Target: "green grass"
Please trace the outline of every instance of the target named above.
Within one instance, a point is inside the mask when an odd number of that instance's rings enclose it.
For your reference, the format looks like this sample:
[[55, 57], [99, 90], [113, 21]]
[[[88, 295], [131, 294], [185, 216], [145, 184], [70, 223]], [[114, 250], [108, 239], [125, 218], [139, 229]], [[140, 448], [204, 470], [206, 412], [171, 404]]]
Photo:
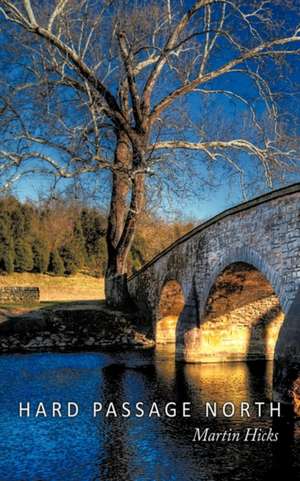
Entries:
[[25, 273], [16, 273], [9, 275], [0, 275], [0, 287], [39, 287], [41, 301], [45, 302], [66, 301], [84, 301], [104, 299], [104, 280], [84, 274], [77, 274], [73, 276], [56, 276], [43, 274]]

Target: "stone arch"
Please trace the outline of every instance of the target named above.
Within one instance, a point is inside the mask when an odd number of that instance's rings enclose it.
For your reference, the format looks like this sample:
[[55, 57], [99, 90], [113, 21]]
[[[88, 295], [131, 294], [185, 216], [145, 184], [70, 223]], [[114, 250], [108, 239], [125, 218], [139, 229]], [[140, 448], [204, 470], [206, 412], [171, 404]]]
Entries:
[[[267, 266], [256, 259], [253, 263], [253, 255], [249, 260], [249, 256], [234, 256], [230, 255], [223, 258], [222, 262], [215, 267], [205, 295], [206, 303], [202, 305], [202, 313], [199, 325], [185, 330], [184, 335], [184, 360], [188, 362], [211, 362], [263, 360], [273, 360], [275, 347], [281, 327], [284, 321], [284, 316], [280, 300], [269, 280], [275, 278]], [[268, 272], [268, 278], [263, 272]], [[264, 268], [259, 270], [258, 265]]]
[[184, 292], [180, 282], [179, 282], [174, 278], [167, 277], [160, 292], [159, 301], [157, 312], [155, 330], [155, 339], [157, 344], [162, 344], [171, 343], [175, 344], [176, 340], [176, 332], [177, 322], [184, 307], [185, 301]]
[[210, 291], [219, 275], [230, 265], [239, 262], [251, 265], [263, 274], [274, 290], [280, 301], [283, 311], [285, 311], [287, 303], [287, 300], [285, 295], [284, 286], [282, 286], [282, 280], [277, 272], [273, 270], [265, 260], [254, 249], [247, 247], [236, 249], [234, 249], [228, 252], [221, 258], [219, 262], [214, 265], [212, 269], [209, 281], [205, 287], [201, 296], [200, 311], [200, 318], [203, 316]]

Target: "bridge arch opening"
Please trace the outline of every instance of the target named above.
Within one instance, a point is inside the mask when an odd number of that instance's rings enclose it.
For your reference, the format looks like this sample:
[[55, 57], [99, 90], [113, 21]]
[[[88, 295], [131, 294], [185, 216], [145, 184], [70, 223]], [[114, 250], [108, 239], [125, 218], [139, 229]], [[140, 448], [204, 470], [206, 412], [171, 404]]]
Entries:
[[157, 344], [175, 344], [176, 340], [176, 330], [178, 318], [184, 307], [185, 300], [182, 288], [179, 282], [175, 280], [169, 280], [164, 285], [161, 291], [156, 325], [155, 330], [155, 338]]
[[237, 262], [229, 265], [218, 275], [209, 293], [206, 303], [205, 312], [200, 324], [199, 347], [198, 359], [207, 362], [242, 360], [252, 361], [257, 360], [273, 360], [275, 348], [281, 326], [284, 320], [284, 315], [279, 300], [270, 283], [262, 273], [252, 265], [244, 262]]

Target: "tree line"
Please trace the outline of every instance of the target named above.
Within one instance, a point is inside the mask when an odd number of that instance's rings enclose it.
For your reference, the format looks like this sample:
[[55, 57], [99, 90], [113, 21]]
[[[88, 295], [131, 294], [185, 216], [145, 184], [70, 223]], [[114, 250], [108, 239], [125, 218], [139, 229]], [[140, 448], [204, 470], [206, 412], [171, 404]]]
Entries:
[[71, 275], [81, 270], [87, 270], [93, 273], [102, 274], [106, 261], [105, 242], [104, 238], [105, 232], [105, 216], [95, 209], [70, 203], [65, 203], [62, 199], [48, 204], [35, 205], [28, 202], [22, 203], [14, 197], [10, 196], [0, 199], [0, 271], [8, 273], [23, 272], [52, 273], [56, 275]]
[[[93, 275], [104, 276], [107, 263], [107, 253], [105, 240], [107, 225], [106, 216], [101, 210], [84, 205], [80, 202], [57, 199], [50, 202], [39, 203], [23, 202], [12, 196], [5, 196], [0, 199], [0, 272], [9, 274], [15, 272], [31, 272], [58, 275], [73, 275], [80, 271]], [[194, 226], [192, 223], [169, 223], [155, 218], [150, 214], [144, 214], [140, 223], [137, 235], [128, 259], [128, 272], [134, 272], [157, 253], [181, 235]], [[161, 235], [157, 235], [157, 224]]]

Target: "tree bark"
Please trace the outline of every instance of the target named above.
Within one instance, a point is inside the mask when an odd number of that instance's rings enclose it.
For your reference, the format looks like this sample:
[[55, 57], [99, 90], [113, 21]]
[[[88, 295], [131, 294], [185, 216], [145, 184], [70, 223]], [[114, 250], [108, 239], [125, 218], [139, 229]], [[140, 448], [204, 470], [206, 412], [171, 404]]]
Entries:
[[132, 155], [130, 145], [126, 134], [119, 132], [117, 138], [117, 143], [114, 161], [114, 168], [112, 182], [112, 190], [110, 206], [110, 210], [108, 218], [107, 237], [108, 244], [112, 244], [112, 246], [116, 247], [120, 239], [124, 226], [127, 208], [129, 187], [128, 169], [130, 168], [132, 160]]
[[[130, 307], [131, 303], [127, 285], [127, 260], [134, 237], [138, 218], [144, 204], [144, 191], [145, 175], [141, 173], [136, 174], [130, 181], [128, 177], [120, 175], [122, 173], [115, 173], [113, 177], [113, 185], [110, 210], [107, 233], [108, 262], [105, 279], [105, 293], [107, 305], [116, 308]], [[129, 166], [132, 161], [132, 153], [124, 145], [118, 145], [116, 156], [120, 161], [120, 154], [124, 164]], [[129, 182], [131, 183], [131, 197], [130, 204], [128, 208]]]

